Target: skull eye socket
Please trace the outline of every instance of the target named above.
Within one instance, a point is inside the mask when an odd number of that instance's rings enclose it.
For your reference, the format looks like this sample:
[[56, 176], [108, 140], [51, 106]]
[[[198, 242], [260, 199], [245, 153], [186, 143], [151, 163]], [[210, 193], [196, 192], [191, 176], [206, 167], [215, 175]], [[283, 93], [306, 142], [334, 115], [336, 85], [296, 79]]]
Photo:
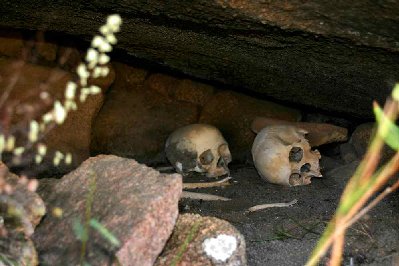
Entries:
[[298, 147], [294, 147], [290, 150], [289, 155], [289, 161], [292, 162], [300, 162], [302, 160], [303, 156], [303, 152], [302, 148]]
[[209, 165], [214, 159], [214, 157], [210, 149], [209, 149], [205, 151], [200, 155], [200, 161], [202, 165]]
[[220, 157], [217, 163], [217, 166], [220, 167], [225, 167], [226, 164], [224, 159], [222, 158], [224, 157]]
[[302, 165], [300, 169], [301, 174], [302, 173], [305, 173], [310, 171], [311, 165], [308, 163], [306, 163]]

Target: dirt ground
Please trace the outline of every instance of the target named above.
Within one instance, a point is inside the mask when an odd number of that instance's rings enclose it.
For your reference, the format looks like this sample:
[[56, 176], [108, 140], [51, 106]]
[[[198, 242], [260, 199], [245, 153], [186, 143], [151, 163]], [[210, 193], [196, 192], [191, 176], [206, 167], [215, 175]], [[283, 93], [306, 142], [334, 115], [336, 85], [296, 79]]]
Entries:
[[[324, 167], [323, 178], [314, 178], [311, 185], [299, 187], [285, 187], [269, 184], [261, 180], [253, 166], [249, 165], [236, 165], [231, 167], [231, 175], [234, 181], [232, 185], [222, 188], [197, 189], [193, 191], [218, 195], [231, 198], [231, 201], [219, 201], [209, 202], [187, 199], [181, 199], [180, 208], [181, 213], [196, 213], [206, 216], [213, 216], [230, 221], [246, 238], [248, 264], [252, 266], [259, 265], [304, 265], [327, 223], [334, 213], [336, 207], [345, 184], [356, 168], [358, 161], [345, 165], [338, 163], [331, 163], [331, 159]], [[347, 233], [343, 265], [399, 265], [399, 193], [397, 192], [382, 202], [374, 209], [351, 228]], [[248, 214], [245, 214], [245, 210], [254, 205], [268, 203], [290, 202], [296, 198], [299, 202], [293, 206], [281, 208], [271, 208]], [[185, 179], [185, 183], [200, 180], [206, 181], [205, 178], [191, 177]]]

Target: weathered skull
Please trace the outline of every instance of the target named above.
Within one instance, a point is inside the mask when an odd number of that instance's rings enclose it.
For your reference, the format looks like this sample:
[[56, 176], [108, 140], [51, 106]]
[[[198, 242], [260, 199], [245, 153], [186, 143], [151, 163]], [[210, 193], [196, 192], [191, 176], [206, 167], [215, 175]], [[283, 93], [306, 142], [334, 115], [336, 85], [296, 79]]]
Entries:
[[321, 177], [319, 162], [321, 156], [318, 150], [312, 150], [308, 142], [305, 138], [307, 131], [293, 126], [285, 125], [275, 125], [266, 127], [259, 132], [254, 141], [252, 148], [252, 154], [255, 166], [262, 178], [271, 183], [291, 186], [306, 185], [311, 183], [311, 177]]
[[227, 143], [218, 129], [213, 126], [205, 124], [192, 124], [178, 129], [170, 135], [166, 142], [165, 148], [166, 156], [178, 173], [185, 174], [192, 171], [204, 173], [209, 177], [217, 177], [225, 174], [229, 174], [228, 164], [231, 162], [232, 157]]

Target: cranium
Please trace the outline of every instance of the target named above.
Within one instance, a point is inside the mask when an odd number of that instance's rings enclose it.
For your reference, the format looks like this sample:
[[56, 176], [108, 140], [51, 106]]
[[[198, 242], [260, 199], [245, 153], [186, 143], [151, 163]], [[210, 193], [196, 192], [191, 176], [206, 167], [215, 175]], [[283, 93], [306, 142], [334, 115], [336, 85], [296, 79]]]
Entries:
[[312, 150], [305, 136], [307, 131], [293, 126], [285, 125], [275, 125], [266, 127], [259, 132], [254, 141], [252, 148], [252, 154], [256, 169], [263, 179], [271, 183], [291, 186], [306, 185], [311, 183], [311, 177], [321, 177], [319, 162], [321, 156], [318, 150]]
[[213, 126], [205, 124], [192, 124], [178, 129], [170, 135], [166, 142], [165, 148], [166, 156], [178, 173], [185, 174], [192, 171], [203, 173], [206, 173], [206, 177], [217, 177], [225, 174], [229, 174], [228, 164], [231, 162], [232, 157], [227, 143], [218, 129]]

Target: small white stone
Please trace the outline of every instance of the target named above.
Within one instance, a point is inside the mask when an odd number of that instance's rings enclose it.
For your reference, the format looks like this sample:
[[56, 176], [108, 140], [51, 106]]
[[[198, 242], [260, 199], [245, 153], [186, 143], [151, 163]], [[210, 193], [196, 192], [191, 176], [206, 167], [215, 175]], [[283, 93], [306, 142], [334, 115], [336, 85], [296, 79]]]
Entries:
[[237, 238], [231, 235], [221, 234], [215, 238], [211, 238], [205, 239], [202, 245], [203, 250], [205, 251], [206, 255], [214, 259], [214, 260], [224, 262], [228, 260], [236, 250], [237, 248]]
[[176, 167], [181, 173], [183, 168], [183, 167], [181, 162], [176, 162]]

